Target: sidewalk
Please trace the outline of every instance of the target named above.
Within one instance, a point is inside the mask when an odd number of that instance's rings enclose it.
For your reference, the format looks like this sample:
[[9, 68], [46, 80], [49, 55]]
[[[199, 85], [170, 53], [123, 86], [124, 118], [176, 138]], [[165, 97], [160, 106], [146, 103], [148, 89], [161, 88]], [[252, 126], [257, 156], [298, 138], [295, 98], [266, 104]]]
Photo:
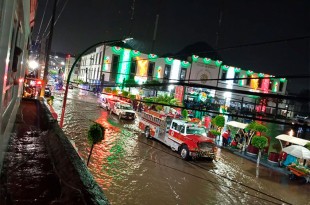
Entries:
[[19, 205], [28, 204], [105, 204], [109, 204], [101, 189], [95, 181], [85, 165], [76, 153], [74, 149], [42, 101], [30, 99], [22, 99], [16, 116], [15, 125], [10, 137], [1, 172], [0, 191], [0, 204], [6, 205], [15, 204]]
[[[279, 167], [277, 163], [272, 163], [268, 161], [268, 159], [262, 156], [260, 160], [260, 165], [262, 165], [268, 168], [286, 175], [289, 175], [290, 173], [290, 171], [285, 168], [281, 167]], [[244, 152], [238, 149], [233, 148], [228, 146], [229, 147], [225, 147], [219, 146], [223, 149], [225, 149], [238, 156], [254, 162], [256, 163], [257, 161], [257, 155], [252, 155], [248, 154], [245, 150]]]

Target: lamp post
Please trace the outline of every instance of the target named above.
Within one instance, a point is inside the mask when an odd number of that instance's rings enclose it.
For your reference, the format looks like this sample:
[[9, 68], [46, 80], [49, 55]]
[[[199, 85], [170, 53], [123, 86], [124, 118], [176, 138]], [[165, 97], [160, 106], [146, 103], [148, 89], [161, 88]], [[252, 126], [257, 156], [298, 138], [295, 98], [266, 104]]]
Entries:
[[133, 38], [127, 38], [125, 39], [115, 40], [111, 40], [99, 42], [92, 45], [86, 49], [81, 53], [78, 56], [75, 60], [71, 67], [68, 75], [67, 80], [64, 96], [62, 110], [60, 122], [60, 126], [62, 129], [63, 125], [64, 117], [66, 105], [68, 90], [71, 76], [74, 69], [74, 68], [79, 60], [80, 60], [83, 55], [91, 49], [97, 46], [104, 44], [110, 43], [114, 43], [118, 42], [131, 40]]

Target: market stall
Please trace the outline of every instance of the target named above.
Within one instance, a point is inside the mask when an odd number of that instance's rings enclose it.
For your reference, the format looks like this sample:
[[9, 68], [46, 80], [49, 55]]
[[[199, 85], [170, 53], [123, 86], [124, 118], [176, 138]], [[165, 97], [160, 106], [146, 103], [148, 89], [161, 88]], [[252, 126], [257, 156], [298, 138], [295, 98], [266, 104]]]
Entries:
[[[306, 164], [300, 164], [292, 163], [287, 167], [290, 171], [291, 172], [290, 177], [290, 179], [294, 179], [296, 176], [305, 178], [306, 182], [306, 183], [310, 182], [310, 168], [306, 166], [304, 165]], [[298, 145], [292, 145], [283, 149], [283, 151], [297, 158], [304, 160], [309, 160], [310, 158], [310, 150], [302, 146]]]

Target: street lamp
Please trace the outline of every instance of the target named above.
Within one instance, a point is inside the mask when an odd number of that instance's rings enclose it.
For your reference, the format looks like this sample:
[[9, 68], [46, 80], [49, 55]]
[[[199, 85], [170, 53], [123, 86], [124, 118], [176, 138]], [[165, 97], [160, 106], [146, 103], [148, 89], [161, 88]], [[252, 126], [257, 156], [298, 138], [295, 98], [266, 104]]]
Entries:
[[60, 121], [60, 126], [62, 129], [63, 125], [64, 117], [66, 105], [67, 97], [69, 86], [71, 76], [74, 69], [74, 68], [79, 60], [80, 60], [83, 55], [91, 49], [97, 46], [104, 44], [110, 43], [125, 42], [134, 39], [132, 38], [125, 38], [127, 39], [112, 40], [104, 41], [96, 43], [92, 45], [86, 49], [81, 53], [78, 56], [75, 60], [71, 67], [68, 75], [67, 80], [64, 96], [62, 110]]

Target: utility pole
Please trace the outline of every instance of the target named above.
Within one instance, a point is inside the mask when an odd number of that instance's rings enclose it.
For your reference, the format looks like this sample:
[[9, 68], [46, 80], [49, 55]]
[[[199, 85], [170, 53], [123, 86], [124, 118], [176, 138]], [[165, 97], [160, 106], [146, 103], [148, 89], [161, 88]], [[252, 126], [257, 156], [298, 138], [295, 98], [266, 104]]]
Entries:
[[49, 62], [49, 56], [51, 51], [51, 47], [53, 34], [55, 18], [57, 2], [59, 0], [54, 0], [53, 11], [52, 18], [51, 20], [50, 31], [47, 44], [46, 51], [45, 62], [44, 75], [43, 79], [42, 86], [40, 94], [40, 97], [44, 97], [45, 91], [45, 87], [47, 83], [48, 68]]
[[156, 37], [158, 24], [159, 17], [159, 13], [158, 15], [157, 13], [156, 18], [154, 31], [152, 44], [151, 49], [151, 53], [153, 53], [155, 44]]

